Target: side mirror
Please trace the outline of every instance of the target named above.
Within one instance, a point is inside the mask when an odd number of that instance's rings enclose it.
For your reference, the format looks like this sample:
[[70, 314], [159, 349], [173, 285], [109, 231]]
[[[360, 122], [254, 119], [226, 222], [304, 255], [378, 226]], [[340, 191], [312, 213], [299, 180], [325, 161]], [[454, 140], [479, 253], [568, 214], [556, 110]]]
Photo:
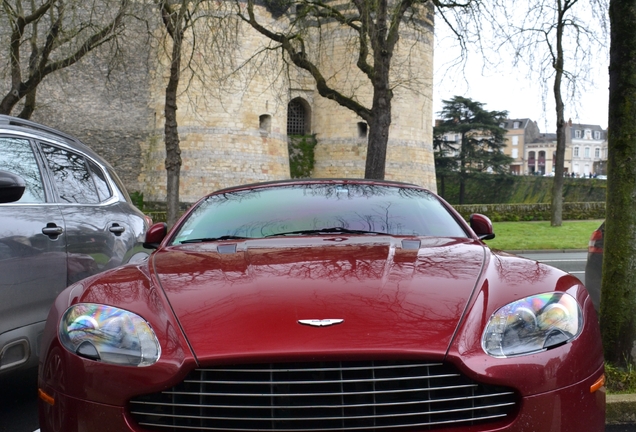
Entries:
[[492, 223], [488, 217], [484, 215], [480, 214], [471, 214], [469, 220], [470, 226], [480, 240], [490, 240], [495, 238]]
[[0, 203], [9, 203], [18, 201], [24, 193], [26, 185], [24, 180], [18, 175], [5, 171], [0, 171]]
[[143, 243], [143, 247], [149, 249], [157, 249], [165, 237], [167, 233], [167, 223], [161, 222], [153, 225], [149, 228], [146, 234], [145, 242]]

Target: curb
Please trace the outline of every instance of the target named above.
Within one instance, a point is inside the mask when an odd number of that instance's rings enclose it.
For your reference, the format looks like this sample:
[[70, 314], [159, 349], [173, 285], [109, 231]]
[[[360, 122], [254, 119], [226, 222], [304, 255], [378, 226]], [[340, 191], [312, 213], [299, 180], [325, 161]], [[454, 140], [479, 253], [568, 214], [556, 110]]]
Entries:
[[547, 253], [586, 253], [589, 251], [586, 249], [550, 249], [548, 250], [506, 250], [505, 252], [517, 255], [524, 254]]
[[636, 423], [636, 394], [611, 394], [606, 396], [606, 424]]

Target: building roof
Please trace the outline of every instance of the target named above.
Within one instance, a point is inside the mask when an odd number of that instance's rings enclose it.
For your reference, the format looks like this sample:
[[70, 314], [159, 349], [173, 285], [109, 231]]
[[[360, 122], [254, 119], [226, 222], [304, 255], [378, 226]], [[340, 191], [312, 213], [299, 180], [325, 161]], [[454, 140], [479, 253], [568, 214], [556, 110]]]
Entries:
[[518, 129], [525, 129], [527, 126], [532, 120], [528, 118], [522, 118], [518, 119], [506, 119], [503, 126], [504, 128], [509, 129], [516, 129], [514, 128], [513, 128], [514, 122], [518, 122], [520, 123], [519, 128], [515, 128]]
[[546, 143], [555, 142], [557, 139], [557, 134], [555, 133], [542, 133], [531, 143]]
[[568, 126], [573, 130], [584, 130], [601, 131], [605, 132], [605, 128], [604, 130], [600, 125], [586, 124], [580, 124], [572, 123], [571, 120], [568, 122]]

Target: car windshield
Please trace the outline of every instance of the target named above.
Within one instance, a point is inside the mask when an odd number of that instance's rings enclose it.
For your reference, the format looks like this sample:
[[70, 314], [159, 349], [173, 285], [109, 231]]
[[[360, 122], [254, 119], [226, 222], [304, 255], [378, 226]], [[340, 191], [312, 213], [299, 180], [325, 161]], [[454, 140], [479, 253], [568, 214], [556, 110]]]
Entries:
[[416, 188], [365, 184], [301, 184], [259, 188], [215, 194], [200, 202], [177, 232], [172, 244], [240, 238], [261, 238], [272, 236], [338, 233], [379, 235], [467, 237], [466, 233], [436, 197], [427, 191]]

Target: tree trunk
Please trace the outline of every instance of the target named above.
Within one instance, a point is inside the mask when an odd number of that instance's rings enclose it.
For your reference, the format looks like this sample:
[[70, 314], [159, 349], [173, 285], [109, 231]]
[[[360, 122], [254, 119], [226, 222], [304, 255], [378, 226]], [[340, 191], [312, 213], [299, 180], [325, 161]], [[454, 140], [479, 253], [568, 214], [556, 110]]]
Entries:
[[[373, 98], [371, 111], [373, 116], [369, 126], [369, 134], [365, 170], [365, 179], [374, 179], [383, 180], [385, 176], [385, 167], [389, 134], [392, 118], [391, 108], [393, 94], [389, 82], [389, 78], [393, 50], [397, 40], [385, 39], [386, 25], [377, 25], [383, 29], [373, 36], [374, 58], [374, 72], [372, 76]], [[383, 2], [378, 14], [383, 16], [378, 17], [378, 23], [386, 23], [386, 2]]]
[[461, 137], [462, 143], [459, 158], [459, 163], [460, 167], [459, 172], [459, 205], [464, 205], [465, 190], [466, 168], [466, 164], [467, 138], [464, 132]]
[[164, 126], [166, 154], [165, 165], [167, 173], [167, 222], [169, 227], [173, 226], [179, 216], [179, 196], [180, 170], [182, 163], [177, 120], [176, 116], [177, 106], [177, 93], [180, 76], [181, 50], [181, 30], [179, 26], [174, 33], [169, 81], [166, 89], [165, 102], [165, 128]]
[[24, 106], [18, 117], [24, 119], [30, 119], [32, 115], [35, 110], [36, 102], [37, 87], [32, 89], [29, 93], [26, 94]]
[[636, 8], [632, 0], [610, 0], [610, 11], [611, 30], [608, 141], [609, 145], [606, 217], [601, 302], [601, 330], [605, 357], [609, 362], [620, 365], [628, 365], [632, 360], [631, 354], [636, 334], [636, 269], [636, 210], [634, 199], [636, 192], [636, 34]]
[[556, 163], [553, 184], [551, 204], [551, 226], [557, 227], [562, 226], [563, 200], [564, 170], [565, 149], [566, 145], [565, 140], [566, 139], [564, 113], [564, 104], [561, 92], [561, 86], [564, 68], [563, 45], [563, 35], [564, 31], [563, 18], [563, 11], [560, 11], [557, 24], [556, 59], [554, 63], [555, 73], [555, 79], [553, 89], [556, 103], [557, 131]]
[[[563, 104], [561, 101], [560, 108], [557, 108], [557, 141], [556, 156], [557, 162], [555, 168], [555, 176], [553, 180], [553, 184], [551, 204], [551, 226], [557, 227], [562, 225], [563, 201], [564, 172], [565, 144], [566, 137], [565, 128], [566, 126], [563, 117]], [[560, 105], [557, 101], [557, 107]]]
[[374, 93], [372, 110], [374, 114], [369, 126], [369, 134], [365, 170], [365, 179], [372, 179], [383, 180], [385, 176], [385, 167], [387, 151], [389, 132], [391, 121], [391, 97], [390, 90], [381, 90], [376, 89]]
[[6, 94], [0, 102], [0, 114], [10, 115], [12, 110], [15, 106], [27, 92], [25, 91], [25, 87], [20, 83], [19, 88], [15, 88]]

